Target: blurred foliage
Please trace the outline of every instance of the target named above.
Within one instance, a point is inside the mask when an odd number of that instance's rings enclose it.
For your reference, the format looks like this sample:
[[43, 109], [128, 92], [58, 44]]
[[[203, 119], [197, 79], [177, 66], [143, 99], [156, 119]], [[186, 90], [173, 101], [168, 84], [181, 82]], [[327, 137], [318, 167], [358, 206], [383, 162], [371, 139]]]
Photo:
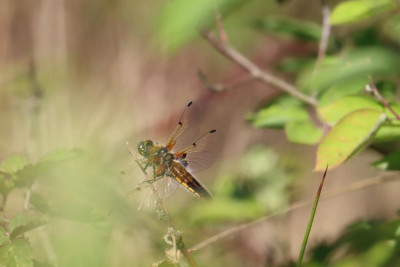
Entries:
[[373, 163], [373, 165], [380, 169], [385, 170], [391, 170], [395, 171], [396, 170], [400, 170], [400, 151], [397, 151], [392, 153]]
[[257, 218], [264, 214], [276, 212], [287, 207], [290, 197], [288, 190], [296, 173], [296, 168], [289, 163], [279, 162], [278, 156], [274, 151], [263, 146], [257, 146], [252, 148], [244, 154], [237, 167], [232, 170], [232, 172], [220, 177], [212, 190], [216, 195], [212, 203], [199, 203], [191, 209], [188, 216], [194, 223], [211, 224], [229, 222], [235, 221], [238, 222]]
[[369, 18], [389, 10], [392, 10], [396, 8], [396, 2], [389, 0], [365, 0], [361, 1], [346, 1], [337, 5], [333, 11], [329, 22], [333, 25], [343, 24], [347, 23], [354, 22]]
[[249, 114], [248, 117], [252, 122], [255, 127], [276, 128], [282, 128], [286, 125], [284, 124], [295, 121], [303, 121], [308, 119], [308, 114], [300, 100], [285, 96], [278, 99], [272, 103], [261, 109], [255, 114]]
[[165, 5], [159, 17], [159, 25], [157, 33], [158, 39], [164, 49], [171, 52], [175, 51], [180, 48], [189, 41], [198, 36], [199, 31], [206, 30], [215, 20], [215, 12], [218, 11], [224, 13], [240, 4], [244, 2], [243, 0], [220, 0], [216, 1], [214, 0], [194, 1], [177, 0], [173, 1], [165, 1]]
[[[266, 57], [273, 57], [267, 46], [271, 43], [273, 53], [282, 51], [283, 44], [290, 44], [292, 50], [276, 57], [274, 72], [282, 73], [304, 93], [316, 98], [318, 106], [310, 106], [289, 95], [283, 95], [262, 103], [257, 111], [248, 113], [248, 118], [255, 128], [282, 130], [289, 142], [305, 145], [317, 145], [315, 170], [339, 166], [370, 145], [383, 155], [371, 165], [380, 170], [398, 171], [400, 167], [399, 143], [400, 123], [392, 112], [372, 92], [363, 92], [367, 84], [373, 81], [392, 109], [400, 113], [397, 94], [400, 59], [400, 19], [397, 2], [391, 0], [327, 1], [332, 9], [330, 21], [332, 29], [325, 58], [317, 64], [317, 51], [322, 34], [320, 6], [308, 6], [305, 0], [201, 1], [173, 0], [151, 3], [126, 1], [91, 0], [80, 3], [65, 2], [61, 10], [44, 2], [39, 4], [8, 2], [3, 7], [10, 14], [5, 23], [11, 27], [1, 38], [10, 37], [10, 43], [0, 45], [0, 50], [13, 55], [6, 59], [12, 61], [2, 70], [0, 98], [0, 156], [2, 160], [0, 164], [0, 266], [148, 266], [152, 261], [157, 266], [177, 266], [170, 263], [172, 245], [165, 240], [165, 226], [158, 220], [153, 210], [136, 213], [139, 200], [136, 192], [127, 195], [140, 182], [137, 173], [123, 179], [118, 174], [124, 164], [132, 161], [122, 142], [137, 136], [137, 131], [151, 128], [155, 106], [186, 98], [170, 91], [155, 91], [170, 73], [157, 76], [146, 75], [157, 71], [154, 62], [141, 71], [142, 50], [132, 51], [132, 43], [141, 43], [144, 51], [151, 53], [149, 44], [153, 41], [152, 49], [178, 55], [199, 38], [199, 31], [216, 29], [216, 10], [221, 16], [229, 37], [229, 44], [244, 50], [247, 57], [262, 65]], [[233, 225], [253, 221], [288, 208], [294, 197], [293, 189], [304, 163], [300, 157], [287, 156], [255, 141], [255, 145], [246, 150], [239, 159], [230, 159], [229, 169], [219, 174], [211, 190], [215, 197], [211, 203], [174, 196], [166, 201], [175, 225], [182, 230], [186, 244], [192, 245]], [[356, 223], [331, 240], [315, 243], [304, 266], [399, 266], [399, 219], [383, 221]], [[235, 243], [229, 241], [198, 254], [199, 266], [253, 266], [252, 253], [260, 255], [259, 265], [292, 265], [285, 246], [276, 241], [267, 251], [281, 251], [282, 257], [265, 253], [267, 246], [255, 249], [251, 235], [246, 234]], [[57, 21], [48, 33], [43, 27], [48, 21], [46, 11], [69, 22]], [[215, 55], [208, 57], [193, 46], [200, 55], [210, 68], [220, 68]], [[126, 76], [146, 76], [135, 85]], [[138, 88], [134, 93], [125, 95], [124, 88]], [[66, 31], [61, 43], [53, 42]], [[129, 117], [130, 112], [139, 114], [135, 120]], [[110, 78], [107, 74], [114, 71], [118, 74]], [[164, 61], [158, 54], [154, 61]], [[124, 109], [126, 105], [137, 109]]]
[[[378, 99], [361, 93], [373, 77], [378, 77], [377, 88], [385, 99], [390, 102], [393, 109], [397, 111], [395, 92], [396, 85], [392, 82], [398, 74], [400, 61], [400, 55], [387, 39], [383, 38], [381, 28], [396, 30], [396, 16], [390, 16], [386, 19], [378, 16], [393, 10], [397, 5], [392, 1], [344, 1], [334, 6], [330, 19], [331, 25], [344, 25], [367, 19], [383, 20], [388, 22], [363, 24], [355, 30], [350, 29], [343, 35], [334, 35], [330, 39], [341, 45], [328, 48], [328, 53], [322, 62], [316, 67], [315, 54], [304, 55], [285, 59], [277, 66], [279, 70], [295, 74], [296, 83], [305, 93], [315, 95], [318, 100], [318, 118], [320, 122], [310, 118], [308, 107], [286, 98], [286, 104], [282, 105], [282, 98], [278, 98], [272, 101], [255, 113], [248, 116], [254, 126], [265, 128], [284, 128], [287, 139], [292, 142], [308, 145], [320, 142], [316, 159], [316, 169], [321, 170], [328, 164], [331, 168], [339, 165], [353, 156], [371, 143], [387, 144], [398, 140], [399, 134], [399, 128], [393, 114]], [[304, 31], [318, 40], [320, 35], [316, 34], [317, 30], [312, 30], [291, 18], [284, 18], [275, 19], [276, 16], [266, 18], [267, 23], [263, 24], [259, 22], [258, 27], [282, 33], [296, 39], [304, 39]], [[369, 125], [353, 124], [358, 121], [363, 109], [373, 109], [377, 111], [364, 118]], [[328, 135], [322, 136], [321, 122], [332, 126]], [[339, 49], [348, 41], [352, 45]], [[379, 112], [386, 114], [386, 119], [380, 116]]]
[[[357, 222], [350, 226], [335, 240], [329, 244], [324, 242], [312, 248], [311, 254], [310, 263], [304, 266], [394, 266], [398, 266], [400, 262], [398, 255], [400, 248], [400, 241], [399, 237], [400, 229], [400, 219], [386, 222], [379, 221], [367, 222]], [[341, 257], [337, 257], [340, 252]]]
[[319, 94], [340, 81], [341, 82], [349, 81], [353, 79], [359, 79], [363, 77], [376, 76], [380, 77], [382, 76], [391, 77], [399, 74], [399, 70], [397, 67], [399, 64], [399, 54], [392, 50], [382, 47], [359, 47], [350, 50], [343, 54], [336, 56], [327, 56], [324, 60], [319, 68], [313, 76], [315, 62], [301, 70], [297, 78], [297, 85], [306, 92], [316, 92]]
[[269, 16], [261, 20], [257, 20], [253, 23], [255, 28], [270, 33], [274, 33], [281, 36], [307, 41], [318, 42], [321, 37], [322, 28], [319, 24], [312, 22], [307, 22], [300, 20], [293, 19], [285, 17]]

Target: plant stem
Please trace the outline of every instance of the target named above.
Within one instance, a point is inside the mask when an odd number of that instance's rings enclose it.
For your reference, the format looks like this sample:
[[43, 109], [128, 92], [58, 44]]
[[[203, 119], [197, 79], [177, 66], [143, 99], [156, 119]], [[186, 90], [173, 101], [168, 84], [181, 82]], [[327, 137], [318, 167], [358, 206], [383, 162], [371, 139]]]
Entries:
[[369, 89], [372, 90], [375, 95], [378, 99], [380, 101], [381, 101], [384, 106], [394, 115], [396, 119], [400, 121], [400, 117], [396, 112], [388, 103], [380, 93], [378, 89], [376, 88], [375, 84], [371, 82], [371, 85]]
[[295, 86], [267, 72], [262, 70], [256, 65], [251, 61], [232, 47], [226, 43], [220, 42], [212, 33], [206, 32], [201, 32], [202, 36], [218, 51], [227, 58], [239, 66], [244, 69], [255, 79], [259, 80], [264, 83], [269, 85], [273, 85], [279, 89], [288, 93], [306, 103], [312, 106], [316, 106], [318, 101], [314, 98], [304, 94], [298, 90]]
[[319, 187], [314, 203], [310, 217], [301, 248], [298, 259], [297, 266], [301, 266], [305, 250], [308, 240], [315, 215], [318, 204], [322, 189], [324, 183], [328, 168], [328, 165], [325, 170], [324, 174]]

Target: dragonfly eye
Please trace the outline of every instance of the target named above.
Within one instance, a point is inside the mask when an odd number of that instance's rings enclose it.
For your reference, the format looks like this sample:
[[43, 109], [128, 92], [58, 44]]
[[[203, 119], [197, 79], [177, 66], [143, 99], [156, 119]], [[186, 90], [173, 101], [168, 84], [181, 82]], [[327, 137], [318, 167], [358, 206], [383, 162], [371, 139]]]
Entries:
[[153, 146], [153, 141], [149, 140], [145, 140], [147, 141], [144, 141], [144, 146], [145, 144], [146, 148], [148, 148]]
[[140, 155], [144, 156], [148, 155], [148, 149], [153, 146], [153, 142], [150, 140], [145, 140], [147, 141], [142, 141], [138, 143], [137, 149]]

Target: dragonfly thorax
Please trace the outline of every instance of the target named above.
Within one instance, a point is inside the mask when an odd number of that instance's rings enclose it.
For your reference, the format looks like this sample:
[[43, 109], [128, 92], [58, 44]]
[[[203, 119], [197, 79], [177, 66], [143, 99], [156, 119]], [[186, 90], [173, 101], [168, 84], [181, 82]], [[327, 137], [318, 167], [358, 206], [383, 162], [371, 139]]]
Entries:
[[168, 167], [171, 163], [175, 158], [173, 154], [172, 153], [168, 153], [164, 155], [163, 158], [163, 164], [166, 164]]

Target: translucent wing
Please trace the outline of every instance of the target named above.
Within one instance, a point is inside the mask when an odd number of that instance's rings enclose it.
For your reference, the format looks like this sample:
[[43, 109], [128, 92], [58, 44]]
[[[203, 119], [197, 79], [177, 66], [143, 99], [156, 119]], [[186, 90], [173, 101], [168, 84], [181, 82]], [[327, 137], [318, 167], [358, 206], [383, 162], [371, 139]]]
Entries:
[[169, 177], [162, 177], [162, 178], [154, 182], [142, 184], [140, 186], [141, 195], [138, 210], [150, 209], [154, 209], [157, 203], [157, 197], [160, 197], [162, 199], [169, 197], [174, 193], [178, 187], [178, 183]]
[[160, 197], [162, 199], [169, 197], [177, 190], [178, 184], [172, 178], [168, 177], [163, 177], [155, 181], [147, 180], [138, 185], [137, 189], [140, 193], [140, 203], [137, 210], [149, 209], [153, 209], [157, 202], [157, 197]]
[[203, 135], [190, 145], [187, 146], [174, 154], [175, 158], [179, 160], [189, 171], [194, 172], [200, 171], [205, 169], [213, 165], [221, 149], [222, 142], [223, 136], [215, 131], [217, 130], [211, 130]]
[[178, 124], [170, 135], [166, 144], [167, 149], [170, 151], [176, 151], [180, 150], [184, 147], [193, 142], [197, 136], [199, 131], [200, 111], [201, 110], [200, 105], [192, 102], [189, 102], [182, 114]]

